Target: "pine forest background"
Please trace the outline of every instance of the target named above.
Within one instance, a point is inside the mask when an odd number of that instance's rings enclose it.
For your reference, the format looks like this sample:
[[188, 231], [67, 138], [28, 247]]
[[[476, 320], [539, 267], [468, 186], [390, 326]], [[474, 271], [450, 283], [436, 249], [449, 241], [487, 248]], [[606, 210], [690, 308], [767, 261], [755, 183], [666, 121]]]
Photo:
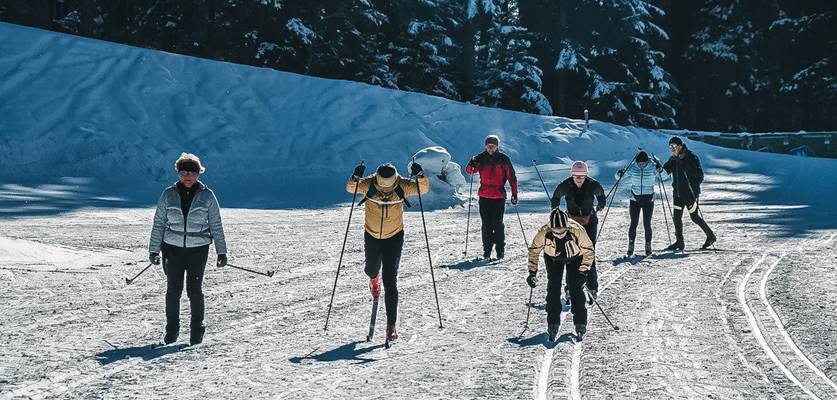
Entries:
[[357, 81], [517, 111], [582, 118], [584, 109], [589, 109], [591, 118], [625, 125], [717, 131], [817, 131], [837, 128], [837, 6], [833, 0], [280, 0], [0, 0], [0, 21], [26, 25], [159, 50], [322, 77]]

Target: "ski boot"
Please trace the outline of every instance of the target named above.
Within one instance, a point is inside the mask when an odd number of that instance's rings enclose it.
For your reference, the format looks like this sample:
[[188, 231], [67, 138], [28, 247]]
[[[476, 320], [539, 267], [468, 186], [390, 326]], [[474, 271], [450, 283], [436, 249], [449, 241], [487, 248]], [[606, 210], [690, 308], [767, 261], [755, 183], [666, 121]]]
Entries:
[[583, 337], [586, 332], [586, 324], [577, 324], [575, 325], [576, 335], [579, 341], [583, 341]]
[[497, 250], [496, 253], [496, 258], [499, 260], [504, 258], [504, 251], [500, 250]]
[[393, 323], [393, 325], [387, 325], [386, 332], [386, 341], [388, 342], [392, 342], [396, 340], [397, 340], [398, 336], [396, 331], [396, 327]]
[[701, 248], [702, 249], [708, 249], [715, 243], [717, 239], [715, 235], [711, 234], [710, 236], [707, 236], [706, 240]]
[[669, 251], [673, 251], [678, 250], [682, 251], [685, 247], [683, 242], [681, 241], [676, 241], [676, 242], [665, 248], [665, 250]]
[[634, 252], [634, 243], [633, 241], [629, 241], [629, 242], [626, 254], [629, 257], [633, 256]]
[[179, 326], [171, 326], [171, 327], [167, 325], [165, 335], [163, 340], [164, 344], [170, 344], [176, 342], [178, 338], [179, 334]]
[[548, 336], [548, 340], [551, 342], [555, 342], [559, 331], [560, 323], [551, 323], [553, 324], [548, 324], [548, 328], [547, 332]]
[[190, 332], [190, 345], [195, 345], [200, 344], [203, 340], [204, 335], [206, 330], [205, 326], [201, 324], [201, 325], [192, 328]]
[[650, 256], [652, 253], [652, 249], [651, 244], [650, 242], [646, 242], [645, 245], [645, 254], [646, 256]]
[[381, 291], [381, 281], [380, 276], [376, 276], [372, 278], [370, 278], [370, 280], [369, 285], [371, 294], [373, 298], [374, 299], [375, 299], [379, 298]]

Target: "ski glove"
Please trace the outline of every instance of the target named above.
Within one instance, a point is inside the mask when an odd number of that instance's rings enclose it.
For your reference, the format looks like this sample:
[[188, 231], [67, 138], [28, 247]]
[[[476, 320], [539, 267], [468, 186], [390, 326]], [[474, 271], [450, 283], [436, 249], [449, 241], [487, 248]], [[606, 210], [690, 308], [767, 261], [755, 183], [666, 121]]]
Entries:
[[653, 160], [656, 170], [659, 172], [663, 171], [662, 170], [662, 166], [658, 159], [655, 156]]
[[411, 175], [418, 177], [423, 176], [423, 170], [421, 165], [415, 162], [413, 162], [410, 167], [411, 173]]
[[221, 268], [227, 265], [227, 258], [226, 254], [220, 254], [217, 256], [217, 260], [216, 265], [217, 267]]
[[151, 252], [149, 256], [149, 260], [152, 264], [157, 265], [161, 264], [160, 263], [160, 257], [159, 253], [153, 252]]
[[360, 164], [356, 166], [353, 173], [353, 177], [359, 178], [362, 177], [365, 171], [365, 166], [362, 164]]
[[537, 285], [537, 272], [535, 271], [529, 271], [529, 275], [526, 279], [527, 284], [532, 288], [535, 288]]
[[617, 171], [617, 175], [620, 177], [622, 177], [624, 175], [625, 171], [624, 169], [621, 169]]
[[471, 168], [477, 168], [477, 161], [476, 156], [473, 156], [470, 160], [468, 164]]
[[515, 196], [514, 193], [511, 197], [511, 203], [512, 205], [516, 205], [518, 203], [518, 199], [516, 194]]
[[601, 204], [597, 206], [596, 211], [599, 212], [603, 211], [605, 207], [603, 206], [605, 205]]

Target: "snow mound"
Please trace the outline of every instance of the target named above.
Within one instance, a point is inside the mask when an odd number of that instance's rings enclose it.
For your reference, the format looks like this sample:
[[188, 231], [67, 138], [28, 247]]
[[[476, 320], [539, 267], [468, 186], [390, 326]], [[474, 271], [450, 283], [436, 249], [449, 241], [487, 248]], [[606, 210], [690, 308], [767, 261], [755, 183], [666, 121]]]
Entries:
[[430, 208], [447, 208], [460, 205], [467, 200], [461, 193], [465, 189], [466, 180], [462, 173], [460, 165], [451, 161], [451, 156], [445, 148], [438, 146], [433, 146], [421, 150], [414, 155], [411, 162], [407, 166], [408, 171], [414, 161], [421, 165], [429, 181], [430, 187], [430, 192], [422, 196], [423, 206]]

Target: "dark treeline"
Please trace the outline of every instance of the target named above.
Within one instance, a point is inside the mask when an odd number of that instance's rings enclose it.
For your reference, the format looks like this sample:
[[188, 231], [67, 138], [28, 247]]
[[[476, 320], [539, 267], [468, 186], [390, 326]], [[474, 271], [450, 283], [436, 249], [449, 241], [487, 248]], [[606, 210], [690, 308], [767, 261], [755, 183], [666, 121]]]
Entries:
[[653, 128], [678, 128], [720, 131], [809, 131], [837, 129], [837, 20], [832, 0], [322, 0], [0, 0], [0, 20], [166, 51], [330, 78], [354, 80], [392, 88], [420, 92], [478, 104], [533, 113], [580, 117], [587, 108], [594, 119]]

